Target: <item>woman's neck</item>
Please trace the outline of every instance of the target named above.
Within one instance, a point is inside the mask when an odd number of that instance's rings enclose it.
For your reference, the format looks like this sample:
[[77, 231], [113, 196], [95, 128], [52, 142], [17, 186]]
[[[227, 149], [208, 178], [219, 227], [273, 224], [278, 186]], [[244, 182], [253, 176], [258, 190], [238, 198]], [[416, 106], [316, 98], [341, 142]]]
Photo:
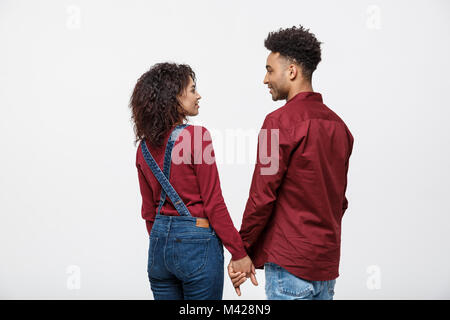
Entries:
[[175, 127], [179, 125], [183, 124], [183, 121], [179, 121], [174, 124], [171, 126]]

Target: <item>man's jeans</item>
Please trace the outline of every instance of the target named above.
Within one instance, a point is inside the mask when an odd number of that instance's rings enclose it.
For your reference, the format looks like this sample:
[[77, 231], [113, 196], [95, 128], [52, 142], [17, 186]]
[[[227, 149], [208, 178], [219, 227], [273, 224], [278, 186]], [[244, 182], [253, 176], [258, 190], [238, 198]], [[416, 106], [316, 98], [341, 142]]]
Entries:
[[332, 300], [334, 295], [334, 288], [336, 280], [322, 281], [311, 281], [303, 279], [293, 275], [283, 268], [276, 264], [268, 262], [264, 264], [266, 282], [265, 289], [268, 300]]
[[221, 300], [223, 295], [224, 267], [223, 245], [211, 227], [205, 228], [196, 226], [196, 218], [189, 216], [165, 216], [157, 214], [150, 236], [148, 263], [147, 271], [153, 294], [155, 300]]

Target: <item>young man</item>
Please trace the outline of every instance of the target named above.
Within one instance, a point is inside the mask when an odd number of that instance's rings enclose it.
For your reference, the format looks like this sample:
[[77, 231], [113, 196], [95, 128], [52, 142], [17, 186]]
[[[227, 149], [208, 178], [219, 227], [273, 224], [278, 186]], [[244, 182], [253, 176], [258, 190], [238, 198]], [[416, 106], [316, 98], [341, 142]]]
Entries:
[[[348, 204], [345, 194], [349, 161], [353, 145], [353, 137], [346, 125], [336, 114], [323, 103], [321, 94], [313, 91], [311, 82], [313, 73], [321, 59], [320, 43], [310, 31], [300, 26], [269, 33], [264, 46], [271, 51], [267, 58], [265, 82], [269, 89], [273, 100], [287, 100], [285, 105], [266, 116], [259, 138], [257, 160], [240, 231], [241, 236], [247, 251], [257, 269], [265, 269], [266, 282], [265, 286], [267, 299], [333, 299], [335, 280], [338, 276], [340, 254], [341, 220]], [[230, 265], [228, 272], [239, 295], [239, 286], [247, 279]], [[266, 170], [274, 164], [267, 159], [277, 160], [278, 170]], [[270, 151], [261, 153], [261, 146]]]

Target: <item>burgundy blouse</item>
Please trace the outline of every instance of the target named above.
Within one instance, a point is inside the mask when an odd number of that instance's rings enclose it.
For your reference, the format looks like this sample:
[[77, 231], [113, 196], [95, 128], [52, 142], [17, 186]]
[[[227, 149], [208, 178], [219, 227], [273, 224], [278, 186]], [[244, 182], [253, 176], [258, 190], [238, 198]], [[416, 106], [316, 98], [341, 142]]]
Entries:
[[[201, 126], [190, 125], [183, 129], [176, 141], [172, 153], [172, 164], [170, 172], [170, 182], [185, 204], [193, 217], [200, 217], [208, 219], [212, 227], [226, 248], [231, 254], [234, 261], [246, 256], [247, 254], [240, 236], [231, 219], [222, 195], [217, 167], [214, 158], [214, 152], [210, 134], [207, 129]], [[146, 163], [139, 145], [136, 156], [136, 164], [142, 198], [141, 216], [145, 219], [148, 232], [150, 234], [160, 200], [161, 186]], [[167, 133], [163, 146], [159, 148], [155, 148], [146, 141], [149, 150], [162, 171], [165, 149], [170, 133]], [[179, 215], [168, 196], [159, 214], [174, 216]]]

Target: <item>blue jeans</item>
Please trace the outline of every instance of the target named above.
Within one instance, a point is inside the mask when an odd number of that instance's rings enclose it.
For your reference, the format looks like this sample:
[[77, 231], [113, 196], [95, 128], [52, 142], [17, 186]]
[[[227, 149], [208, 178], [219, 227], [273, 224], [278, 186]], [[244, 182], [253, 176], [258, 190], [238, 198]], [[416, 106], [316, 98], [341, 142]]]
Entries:
[[276, 264], [268, 262], [264, 264], [266, 284], [265, 285], [265, 289], [268, 300], [332, 300], [334, 295], [334, 288], [336, 280], [322, 281], [311, 281], [300, 278], [288, 272], [287, 270]]
[[150, 236], [148, 263], [147, 270], [152, 292], [155, 300], [221, 300], [223, 295], [224, 267], [223, 245], [211, 227], [205, 228], [196, 226], [196, 218], [189, 216], [165, 216], [158, 214], [155, 219]]

